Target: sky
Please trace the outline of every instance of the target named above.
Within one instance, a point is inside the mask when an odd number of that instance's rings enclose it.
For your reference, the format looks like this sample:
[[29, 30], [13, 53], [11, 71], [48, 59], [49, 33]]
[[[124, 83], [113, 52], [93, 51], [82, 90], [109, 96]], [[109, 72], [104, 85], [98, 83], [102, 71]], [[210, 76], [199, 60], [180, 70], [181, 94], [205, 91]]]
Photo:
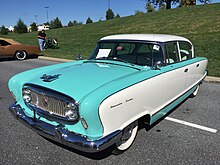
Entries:
[[[38, 24], [42, 24], [48, 21], [54, 20], [57, 16], [60, 19], [63, 25], [67, 25], [69, 21], [78, 20], [76, 21], [85, 23], [88, 17], [89, 17], [95, 22], [101, 19], [105, 21], [105, 16], [107, 8], [110, 1], [110, 7], [113, 11], [115, 15], [118, 14], [122, 17], [132, 15], [134, 15], [136, 10], [146, 12], [145, 6], [146, 2], [145, 0], [0, 0], [0, 14], [1, 12], [0, 21], [0, 28], [3, 24], [6, 27], [15, 26], [20, 18], [27, 26], [34, 22]], [[212, 0], [212, 3], [220, 2], [220, 0]]]

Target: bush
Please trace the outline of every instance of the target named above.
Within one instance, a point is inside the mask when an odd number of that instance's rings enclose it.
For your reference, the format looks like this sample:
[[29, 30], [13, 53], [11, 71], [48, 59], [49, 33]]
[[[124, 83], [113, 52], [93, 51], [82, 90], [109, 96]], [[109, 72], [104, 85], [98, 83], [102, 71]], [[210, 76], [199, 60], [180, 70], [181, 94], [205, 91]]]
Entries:
[[30, 25], [31, 27], [31, 31], [37, 31], [38, 30], [37, 26], [35, 22], [34, 22]]
[[8, 29], [6, 29], [4, 25], [3, 25], [0, 30], [0, 34], [3, 35], [7, 35], [8, 33]]

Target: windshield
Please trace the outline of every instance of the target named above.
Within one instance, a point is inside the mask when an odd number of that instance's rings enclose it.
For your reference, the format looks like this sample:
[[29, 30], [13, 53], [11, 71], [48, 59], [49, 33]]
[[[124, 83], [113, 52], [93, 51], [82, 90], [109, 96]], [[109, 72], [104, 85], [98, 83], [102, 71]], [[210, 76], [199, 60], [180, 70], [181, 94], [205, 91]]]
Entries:
[[153, 62], [161, 61], [161, 63], [164, 61], [163, 58], [162, 50], [160, 46], [160, 45], [150, 43], [136, 42], [126, 42], [106, 41], [102, 41], [97, 44], [97, 45], [94, 51], [90, 57], [90, 60], [114, 60], [143, 66], [151, 66], [155, 63]]

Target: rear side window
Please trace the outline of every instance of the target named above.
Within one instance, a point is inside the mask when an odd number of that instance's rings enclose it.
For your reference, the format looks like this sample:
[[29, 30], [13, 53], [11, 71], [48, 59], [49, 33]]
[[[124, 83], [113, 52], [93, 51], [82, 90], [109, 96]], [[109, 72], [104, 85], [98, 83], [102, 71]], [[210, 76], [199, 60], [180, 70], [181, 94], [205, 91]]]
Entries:
[[186, 61], [184, 60], [192, 59], [192, 49], [193, 49], [191, 44], [187, 42], [179, 42], [180, 53], [181, 61]]
[[173, 42], [165, 44], [166, 59], [166, 63], [169, 64], [175, 63], [180, 61], [178, 51], [177, 42]]
[[3, 46], [12, 45], [4, 40], [0, 40], [0, 46]]

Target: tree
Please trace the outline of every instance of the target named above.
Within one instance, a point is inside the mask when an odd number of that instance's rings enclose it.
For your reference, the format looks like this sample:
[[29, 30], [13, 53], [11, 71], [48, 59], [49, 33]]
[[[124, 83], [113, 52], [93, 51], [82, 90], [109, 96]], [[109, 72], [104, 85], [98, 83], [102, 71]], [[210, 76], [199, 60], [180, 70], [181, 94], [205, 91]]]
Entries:
[[108, 9], [106, 12], [106, 20], [113, 19], [114, 19], [115, 16], [113, 11], [111, 10], [113, 9]]
[[84, 23], [80, 22], [76, 21], [78, 20], [75, 20], [73, 21], [72, 22], [70, 21], [69, 20], [68, 27], [74, 26], [81, 25]]
[[116, 18], [120, 18], [120, 15], [118, 14], [114, 17]]
[[0, 29], [0, 34], [3, 35], [7, 35], [8, 33], [8, 29], [4, 27], [6, 26], [3, 25]]
[[70, 20], [67, 26], [69, 27], [73, 26], [73, 24]]
[[63, 26], [61, 22], [57, 16], [55, 19], [50, 22], [50, 27], [51, 29], [62, 28]]
[[[179, 4], [179, 2], [181, 7], [181, 0], [144, 0], [148, 2], [146, 3], [151, 3], [155, 7], [159, 5], [160, 7], [164, 2], [166, 5], [166, 9], [171, 9], [171, 5], [174, 4], [172, 5]], [[199, 0], [200, 2], [206, 4], [211, 2], [211, 0]], [[195, 1], [192, 3], [196, 4], [196, 0], [189, 0], [187, 1], [192, 1], [190, 2]]]
[[146, 3], [149, 3], [153, 5], [155, 6], [153, 7], [157, 7], [159, 5], [160, 6], [164, 3], [166, 3], [166, 9], [171, 9], [171, 4], [175, 4], [179, 3], [179, 0], [144, 0], [148, 2]]
[[37, 31], [38, 30], [37, 26], [35, 22], [34, 22], [30, 25], [31, 27], [31, 31]]
[[211, 0], [199, 0], [201, 3], [206, 4], [211, 3]]
[[93, 23], [92, 19], [89, 17], [88, 18], [86, 21], [86, 24]]
[[50, 24], [51, 23], [47, 22], [43, 24], [46, 25], [50, 26]]
[[27, 27], [21, 19], [19, 19], [17, 23], [14, 27], [14, 32], [17, 33], [22, 34], [23, 33], [27, 33], [27, 29], [28, 31]]
[[155, 12], [155, 9], [151, 3], [147, 3], [146, 6], [147, 13], [154, 12]]
[[196, 5], [196, 0], [181, 0], [180, 3], [179, 7], [187, 6], [191, 6]]

